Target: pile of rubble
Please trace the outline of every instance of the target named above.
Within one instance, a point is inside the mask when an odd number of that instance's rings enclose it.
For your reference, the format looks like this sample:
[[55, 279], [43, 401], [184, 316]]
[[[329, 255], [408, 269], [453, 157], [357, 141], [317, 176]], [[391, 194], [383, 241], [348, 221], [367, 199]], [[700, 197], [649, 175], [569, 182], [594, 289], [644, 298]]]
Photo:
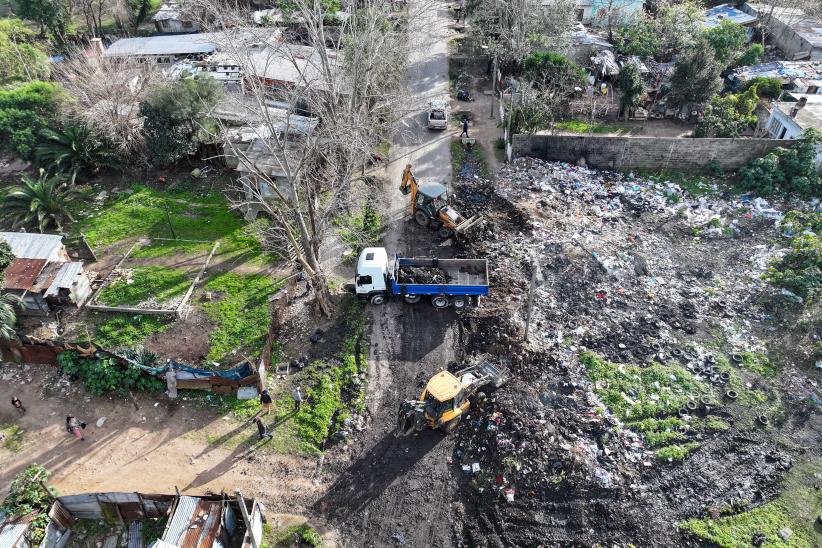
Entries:
[[[761, 278], [778, 253], [781, 210], [763, 199], [720, 194], [691, 198], [678, 185], [565, 164], [522, 158], [503, 167], [494, 183], [477, 178], [456, 185], [457, 206], [466, 215], [484, 214], [486, 220], [460, 241], [459, 255], [489, 259], [492, 291], [480, 307], [463, 318], [470, 323], [468, 353], [488, 353], [511, 368], [517, 380], [483, 399], [460, 428], [453, 462], [463, 471], [468, 498], [476, 498], [476, 505], [465, 509], [461, 533], [479, 542], [496, 535], [501, 542], [526, 545], [533, 542], [620, 543], [641, 540], [660, 545], [683, 543], [675, 522], [741, 501], [753, 504], [772, 499], [791, 464], [789, 458], [765, 429], [722, 408], [716, 412], [733, 425], [728, 432], [689, 431], [686, 438], [704, 448], [680, 465], [662, 464], [641, 435], [624, 427], [601, 400], [577, 356], [589, 349], [617, 365], [646, 367], [652, 362], [681, 365], [695, 380], [721, 397], [729, 378], [714, 365], [719, 354], [731, 359], [738, 352], [764, 352], [774, 336], [771, 311], [763, 304], [781, 296]], [[817, 389], [812, 379], [798, 379], [788, 366], [779, 378], [802, 386], [799, 394]], [[800, 207], [819, 209], [819, 200]]]

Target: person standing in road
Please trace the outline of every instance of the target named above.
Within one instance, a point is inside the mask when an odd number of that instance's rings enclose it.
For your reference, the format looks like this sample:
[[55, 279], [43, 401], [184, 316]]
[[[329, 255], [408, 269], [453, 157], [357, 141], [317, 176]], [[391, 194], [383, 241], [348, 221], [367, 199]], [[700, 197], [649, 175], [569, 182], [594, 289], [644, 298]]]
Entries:
[[467, 138], [469, 137], [468, 132], [469, 125], [467, 117], [463, 117], [462, 128], [462, 133], [460, 134], [460, 138], [464, 137], [463, 136], [463, 135]]
[[260, 402], [262, 406], [265, 411], [264, 415], [268, 415], [271, 411], [273, 401], [267, 389], [262, 391], [260, 398]]
[[303, 401], [303, 397], [300, 386], [296, 386], [292, 391], [292, 397], [294, 401], [294, 413], [300, 410]]
[[256, 417], [254, 420], [258, 430], [259, 440], [261, 440], [266, 437], [270, 440], [273, 438], [273, 435], [267, 431], [266, 427], [262, 421], [261, 417]]
[[78, 419], [72, 415], [68, 415], [66, 418], [66, 429], [68, 433], [73, 435], [82, 441], [84, 441], [84, 437], [83, 430], [87, 424]]
[[21, 401], [18, 397], [15, 396], [11, 398], [11, 403], [21, 416], [26, 414], [26, 409], [23, 405]]

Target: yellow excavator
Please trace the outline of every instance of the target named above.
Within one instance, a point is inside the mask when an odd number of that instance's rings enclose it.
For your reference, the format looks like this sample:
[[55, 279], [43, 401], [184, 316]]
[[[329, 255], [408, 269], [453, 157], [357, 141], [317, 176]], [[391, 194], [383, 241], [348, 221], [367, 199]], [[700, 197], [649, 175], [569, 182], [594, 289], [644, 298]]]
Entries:
[[418, 185], [413, 173], [411, 164], [407, 164], [403, 172], [400, 190], [404, 195], [411, 195], [411, 213], [418, 224], [436, 230], [439, 236], [444, 239], [448, 238], [455, 234], [464, 232], [479, 222], [483, 216], [478, 215], [467, 219], [448, 205], [448, 196], [446, 186], [437, 182], [426, 182]]
[[452, 373], [445, 370], [436, 373], [427, 383], [418, 400], [407, 400], [402, 403], [399, 410], [396, 437], [403, 437], [422, 430], [427, 427], [450, 433], [454, 431], [470, 406], [470, 397], [483, 387], [489, 385], [498, 388], [508, 380], [509, 374], [507, 370], [486, 362]]

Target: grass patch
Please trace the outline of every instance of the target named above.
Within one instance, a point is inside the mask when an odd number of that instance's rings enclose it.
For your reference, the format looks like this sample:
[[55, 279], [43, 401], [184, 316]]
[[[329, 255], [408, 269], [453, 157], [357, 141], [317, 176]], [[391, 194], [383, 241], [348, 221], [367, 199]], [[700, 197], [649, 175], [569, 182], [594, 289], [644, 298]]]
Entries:
[[489, 171], [484, 149], [479, 142], [475, 143], [470, 150], [463, 147], [461, 140], [457, 139], [451, 141], [450, 145], [451, 159], [453, 172], [455, 177], [472, 178], [474, 174], [478, 175], [483, 178], [490, 178], [490, 171]]
[[168, 521], [168, 517], [164, 517], [160, 518], [148, 518], [143, 520], [142, 525], [142, 537], [144, 546], [150, 546], [155, 541], [159, 539], [163, 534]]
[[282, 286], [283, 281], [274, 282], [270, 277], [262, 275], [243, 276], [232, 273], [225, 273], [215, 277], [206, 284], [205, 289], [218, 294], [218, 300], [202, 304], [203, 308], [216, 327], [210, 334], [210, 347], [207, 359], [215, 361], [222, 361], [232, 356], [240, 356], [244, 353], [256, 355], [261, 349], [270, 320], [268, 305], [268, 298]]
[[185, 389], [180, 392], [186, 399], [201, 408], [212, 408], [217, 410], [220, 415], [231, 415], [240, 419], [248, 419], [252, 417], [262, 409], [258, 398], [247, 400], [241, 400], [231, 395], [220, 394], [198, 390], [189, 390]]
[[777, 367], [771, 363], [767, 356], [761, 353], [747, 352], [741, 352], [742, 359], [741, 366], [764, 377], [774, 377], [778, 372]]
[[[716, 197], [724, 191], [732, 189], [732, 185], [722, 178], [696, 172], [685, 172], [669, 170], [656, 171], [642, 170], [634, 170], [635, 175], [659, 184], [663, 184], [669, 182], [676, 184], [685, 192], [694, 197], [699, 197], [703, 196]], [[675, 204], [679, 201], [677, 197]]]
[[92, 320], [96, 325], [93, 334], [87, 334], [80, 339], [86, 341], [90, 338], [97, 345], [105, 349], [140, 346], [149, 337], [154, 334], [163, 332], [171, 326], [174, 320], [161, 316], [136, 314], [136, 315], [121, 313], [89, 313]]
[[355, 211], [338, 216], [334, 222], [339, 228], [340, 239], [352, 250], [352, 258], [355, 259], [364, 248], [378, 243], [382, 235], [383, 225], [381, 216], [369, 201], [365, 200], [360, 208]]
[[320, 548], [324, 545], [321, 535], [312, 527], [307, 523], [279, 528], [275, 529], [270, 523], [263, 524], [263, 539], [262, 548], [281, 548], [302, 547], [306, 546]]
[[592, 124], [588, 122], [580, 120], [568, 120], [555, 123], [555, 130], [573, 133], [586, 134], [591, 133], [595, 134], [614, 133], [618, 134], [629, 133], [622, 127], [608, 124], [598, 123]]
[[[680, 524], [680, 528], [691, 533], [700, 539], [711, 542], [722, 548], [746, 548], [751, 546], [753, 537], [758, 534], [764, 535], [765, 540], [762, 546], [774, 546], [798, 548], [808, 548], [814, 545], [808, 531], [804, 530], [801, 524], [796, 523], [784, 503], [776, 501], [743, 513], [714, 520], [709, 518], [703, 519], [691, 519]], [[786, 542], [779, 537], [779, 531], [787, 528], [793, 532]]]
[[692, 397], [712, 396], [710, 389], [682, 366], [654, 363], [649, 367], [641, 368], [637, 366], [609, 363], [590, 351], [580, 354], [580, 360], [585, 367], [589, 378], [594, 385], [594, 391], [614, 414], [623, 421], [626, 427], [642, 435], [647, 447], [656, 448], [657, 459], [664, 462], [680, 461], [700, 444], [687, 441], [686, 431], [700, 429], [703, 425], [697, 422], [686, 421], [676, 416], [679, 409], [685, 406]]
[[12, 453], [17, 453], [23, 448], [25, 435], [25, 431], [19, 425], [13, 424], [8, 424], [0, 423], [0, 437], [3, 439], [0, 442], [0, 447]]
[[99, 294], [98, 301], [109, 306], [136, 305], [152, 298], [159, 303], [171, 300], [185, 293], [191, 283], [184, 270], [160, 266], [146, 266], [133, 269], [129, 280], [119, 279], [108, 285]]
[[691, 443], [669, 445], [661, 448], [655, 451], [655, 455], [659, 461], [668, 463], [673, 462], [682, 462], [689, 453], [699, 447], [699, 443], [695, 442], [689, 442]]
[[[267, 221], [261, 220], [245, 225], [241, 219], [231, 211], [224, 196], [218, 192], [200, 195], [187, 191], [159, 191], [140, 185], [133, 185], [133, 194], [120, 197], [102, 207], [99, 212], [86, 215], [75, 227], [83, 233], [92, 247], [101, 248], [126, 239], [145, 236], [183, 240], [222, 240], [219, 254], [248, 254], [252, 257], [266, 256], [261, 249], [257, 232]], [[206, 252], [211, 249], [212, 243], [169, 241], [155, 241], [150, 245], [134, 251], [134, 258], [151, 258], [176, 253]]]

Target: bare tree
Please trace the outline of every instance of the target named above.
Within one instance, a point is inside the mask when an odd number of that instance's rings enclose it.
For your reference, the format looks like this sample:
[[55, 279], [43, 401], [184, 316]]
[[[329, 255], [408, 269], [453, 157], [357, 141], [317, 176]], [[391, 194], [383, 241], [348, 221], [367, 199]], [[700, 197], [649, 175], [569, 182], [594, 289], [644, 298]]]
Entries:
[[471, 33], [482, 45], [487, 47], [491, 56], [503, 64], [518, 63], [533, 52], [540, 50], [551, 50], [564, 52], [568, 45], [569, 34], [574, 25], [574, 0], [553, 0], [546, 2], [539, 0], [478, 0], [471, 12], [472, 28]]
[[65, 89], [74, 100], [69, 103], [73, 116], [90, 128], [96, 135], [117, 148], [119, 153], [132, 161], [141, 162], [145, 157], [144, 143], [142, 135], [142, 121], [139, 115], [139, 103], [143, 100], [153, 84], [163, 76], [149, 64], [127, 59], [99, 57], [88, 58], [81, 56], [66, 61], [55, 66], [58, 78], [62, 80]]
[[597, 10], [592, 17], [592, 22], [597, 25], [603, 26], [608, 32], [608, 40], [613, 43], [614, 41], [614, 30], [623, 24], [629, 22], [632, 18], [641, 16], [641, 9], [639, 14], [631, 10], [636, 4], [635, 0], [604, 0], [599, 6]]
[[339, 21], [341, 27], [329, 33], [319, 1], [295, 0], [291, 17], [301, 21], [303, 46], [287, 42], [272, 28], [251, 27], [244, 11], [227, 10], [223, 3], [203, 3], [205, 28], [220, 31], [218, 60], [240, 66], [243, 92], [226, 98], [249, 124], [238, 131], [221, 124], [227, 155], [234, 158], [247, 174], [239, 178], [229, 194], [233, 206], [243, 211], [263, 211], [273, 220], [268, 239], [300, 265], [313, 285], [318, 305], [324, 314], [332, 314], [328, 286], [321, 264], [320, 245], [333, 217], [347, 206], [353, 176], [383, 136], [387, 137], [405, 102], [404, 88], [409, 44], [402, 26], [397, 26], [388, 0], [368, 1]]

